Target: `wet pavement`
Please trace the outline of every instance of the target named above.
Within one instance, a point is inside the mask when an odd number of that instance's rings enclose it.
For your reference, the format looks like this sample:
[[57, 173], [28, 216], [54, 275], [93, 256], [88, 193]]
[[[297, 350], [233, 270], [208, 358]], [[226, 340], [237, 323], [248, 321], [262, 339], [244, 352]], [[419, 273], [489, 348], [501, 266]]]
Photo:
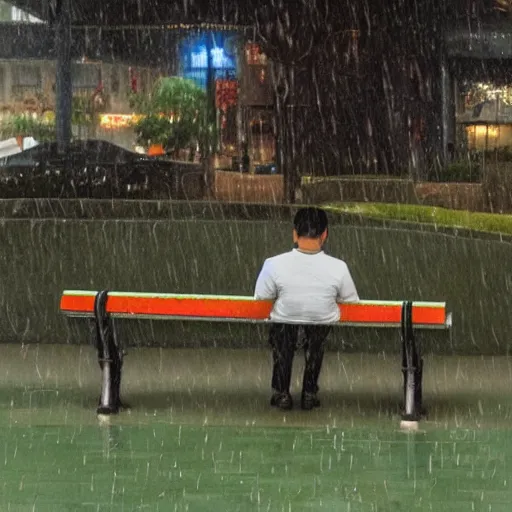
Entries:
[[[270, 354], [259, 350], [178, 350], [132, 349], [126, 359], [122, 390], [132, 409], [101, 423], [94, 412], [101, 380], [93, 348], [82, 346], [36, 346], [0, 345], [0, 447], [3, 457], [0, 497], [1, 511], [130, 511], [134, 510], [177, 511], [294, 511], [311, 510], [370, 511], [510, 511], [512, 504], [512, 430], [509, 425], [512, 409], [512, 363], [507, 357], [426, 357], [424, 392], [429, 414], [416, 433], [400, 432], [401, 367], [399, 355], [327, 353], [321, 381], [322, 408], [308, 413], [297, 409], [286, 413], [269, 408]], [[294, 398], [298, 398], [302, 358], [299, 353], [294, 375]]]

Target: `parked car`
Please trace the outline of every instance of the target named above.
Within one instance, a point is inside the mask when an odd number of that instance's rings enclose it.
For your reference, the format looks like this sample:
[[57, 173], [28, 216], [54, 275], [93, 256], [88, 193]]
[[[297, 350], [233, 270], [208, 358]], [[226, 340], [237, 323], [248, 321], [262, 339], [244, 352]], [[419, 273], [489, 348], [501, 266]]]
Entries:
[[263, 164], [255, 166], [254, 173], [257, 175], [270, 175], [279, 174], [278, 171], [277, 167], [275, 163], [270, 163], [266, 164]]
[[56, 142], [45, 142], [22, 152], [0, 159], [0, 197], [69, 197], [175, 199], [203, 199], [206, 187], [202, 167], [198, 164], [174, 161], [133, 152], [107, 141], [99, 140], [74, 141], [65, 154], [59, 153]]

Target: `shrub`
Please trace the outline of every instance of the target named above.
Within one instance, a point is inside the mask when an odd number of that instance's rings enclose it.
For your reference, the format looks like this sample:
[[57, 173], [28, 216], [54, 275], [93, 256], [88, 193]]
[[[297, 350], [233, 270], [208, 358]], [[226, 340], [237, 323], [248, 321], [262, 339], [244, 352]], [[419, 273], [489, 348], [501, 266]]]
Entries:
[[435, 170], [430, 177], [431, 181], [446, 182], [467, 182], [471, 183], [480, 182], [482, 175], [480, 163], [469, 161], [462, 161], [454, 162], [443, 167]]
[[49, 141], [54, 140], [56, 136], [55, 129], [55, 123], [52, 119], [37, 117], [30, 115], [23, 114], [19, 115], [15, 115], [4, 118], [0, 124], [0, 138], [6, 138], [22, 136], [23, 137], [30, 136], [39, 141]]
[[499, 233], [512, 235], [512, 215], [507, 215], [456, 210], [452, 210], [444, 208], [419, 205], [389, 204], [377, 203], [347, 203], [345, 204], [333, 204], [324, 206], [327, 210], [336, 213], [349, 213], [358, 214], [365, 217], [378, 219], [433, 224], [445, 227], [458, 228], [493, 233]]

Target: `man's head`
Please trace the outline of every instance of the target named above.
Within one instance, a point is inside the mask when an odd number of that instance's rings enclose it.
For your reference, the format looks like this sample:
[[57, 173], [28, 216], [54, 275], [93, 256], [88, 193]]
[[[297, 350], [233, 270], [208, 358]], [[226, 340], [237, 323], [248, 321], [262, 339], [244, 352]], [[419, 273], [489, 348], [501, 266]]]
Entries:
[[294, 243], [298, 243], [300, 248], [301, 243], [310, 246], [313, 242], [320, 247], [322, 246], [326, 239], [328, 234], [328, 220], [326, 212], [321, 209], [313, 207], [308, 207], [299, 209], [294, 218], [294, 222], [293, 239]]

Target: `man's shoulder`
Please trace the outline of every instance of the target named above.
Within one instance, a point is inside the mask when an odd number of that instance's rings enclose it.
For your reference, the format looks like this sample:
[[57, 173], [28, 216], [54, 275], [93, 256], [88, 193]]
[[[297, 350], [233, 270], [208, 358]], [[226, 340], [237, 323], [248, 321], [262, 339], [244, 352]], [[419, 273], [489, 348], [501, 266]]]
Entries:
[[335, 267], [346, 268], [347, 266], [346, 262], [343, 260], [327, 254], [326, 253], [322, 253], [323, 261], [326, 264]]
[[286, 251], [288, 252], [281, 253], [273, 256], [266, 259], [265, 262], [271, 264], [278, 264], [286, 261], [293, 257], [293, 251]]
[[335, 257], [325, 254], [322, 260], [322, 264], [325, 269], [330, 273], [332, 273], [338, 276], [344, 276], [350, 273], [349, 267], [345, 261], [339, 258]]

